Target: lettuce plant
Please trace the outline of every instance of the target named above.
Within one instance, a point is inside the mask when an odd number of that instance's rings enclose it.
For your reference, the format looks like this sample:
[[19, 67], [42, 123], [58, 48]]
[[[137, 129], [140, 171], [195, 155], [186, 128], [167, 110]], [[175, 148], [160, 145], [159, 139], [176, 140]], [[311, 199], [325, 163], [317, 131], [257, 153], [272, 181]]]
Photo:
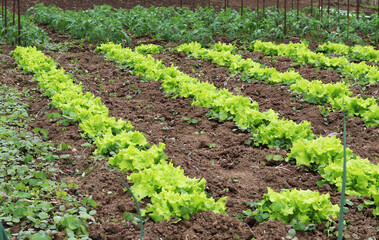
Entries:
[[164, 51], [163, 47], [159, 45], [153, 44], [145, 44], [147, 45], [141, 44], [135, 48], [135, 52], [136, 51], [140, 53], [145, 54], [159, 53], [163, 51]]
[[[341, 164], [343, 159], [343, 146], [341, 145], [341, 141], [334, 136], [330, 137], [320, 137], [312, 141], [306, 139], [302, 139], [294, 143], [291, 149], [289, 154], [286, 155], [288, 156], [287, 160], [294, 159], [296, 160], [296, 165], [303, 165], [308, 167], [313, 170], [317, 170], [325, 167], [332, 163], [337, 163]], [[347, 159], [351, 159], [353, 156], [352, 149], [351, 151], [348, 147], [347, 152]]]
[[181, 219], [189, 220], [191, 215], [199, 212], [203, 210], [207, 211], [208, 210], [212, 211], [216, 213], [224, 213], [227, 207], [225, 207], [227, 198], [223, 197], [216, 201], [212, 198], [208, 198], [205, 192], [195, 192], [191, 194], [187, 193], [183, 191], [179, 192], [167, 191], [164, 189], [159, 193], [155, 193], [151, 198], [151, 203], [148, 204], [143, 212], [143, 215], [147, 215], [155, 221], [169, 220], [173, 217], [180, 220]]
[[358, 61], [368, 61], [379, 62], [379, 51], [375, 50], [374, 46], [365, 46], [355, 45], [351, 47], [348, 46], [342, 43], [335, 43], [327, 42], [317, 47], [317, 51], [328, 53], [334, 53], [345, 56], [349, 57], [351, 60]]
[[110, 158], [108, 162], [110, 165], [118, 167], [122, 171], [126, 172], [130, 170], [135, 171], [139, 171], [151, 168], [157, 164], [164, 164], [167, 157], [164, 152], [165, 148], [165, 144], [159, 142], [158, 146], [154, 145], [147, 149], [148, 150], [136, 148], [133, 144], [121, 149], [118, 153]]
[[316, 191], [291, 189], [293, 190], [283, 190], [279, 193], [275, 192], [268, 186], [268, 193], [263, 195], [263, 200], [257, 204], [257, 208], [253, 211], [253, 216], [260, 221], [269, 219], [274, 220], [278, 219], [287, 224], [295, 224], [299, 222], [305, 224], [314, 223], [319, 224], [325, 221], [332, 221], [332, 219], [337, 218], [339, 211], [338, 205], [334, 205], [329, 201], [330, 196], [329, 194], [321, 195]]
[[146, 197], [152, 197], [154, 194], [159, 193], [164, 189], [167, 191], [175, 192], [179, 192], [191, 194], [197, 192], [203, 192], [205, 188], [206, 179], [187, 178], [189, 177], [184, 176], [184, 171], [178, 167], [174, 167], [172, 163], [162, 162], [164, 163], [150, 164], [151, 168], [143, 169], [137, 173], [132, 173], [127, 179], [133, 181], [134, 185], [131, 188], [136, 197], [140, 200]]

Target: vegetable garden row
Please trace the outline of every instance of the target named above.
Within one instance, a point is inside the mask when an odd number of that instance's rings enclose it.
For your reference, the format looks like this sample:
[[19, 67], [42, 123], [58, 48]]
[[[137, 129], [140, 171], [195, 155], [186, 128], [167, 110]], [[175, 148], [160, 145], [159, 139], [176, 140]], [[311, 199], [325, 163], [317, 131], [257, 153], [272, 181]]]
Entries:
[[[83, 38], [89, 41], [106, 43], [107, 41], [130, 43], [130, 34], [138, 36], [152, 36], [158, 39], [187, 42], [197, 41], [203, 44], [208, 43], [218, 36], [223, 36], [244, 41], [278, 39], [282, 39], [288, 37], [299, 36], [311, 38], [315, 41], [323, 41], [342, 42], [346, 39], [347, 19], [336, 11], [332, 11], [330, 16], [325, 12], [320, 21], [320, 16], [309, 17], [310, 8], [303, 9], [299, 14], [294, 10], [288, 12], [287, 21], [287, 28], [288, 32], [285, 36], [283, 32], [284, 24], [284, 15], [274, 7], [267, 8], [265, 16], [261, 16], [255, 11], [247, 9], [242, 17], [238, 11], [228, 9], [217, 12], [212, 8], [199, 8], [193, 11], [186, 8], [158, 7], [144, 8], [138, 6], [130, 10], [115, 9], [107, 5], [97, 6], [93, 9], [85, 11], [64, 11], [57, 7], [45, 7], [41, 3], [31, 8], [22, 19], [21, 40], [23, 45], [37, 44], [48, 40], [41, 29], [37, 28], [30, 22], [30, 18], [39, 23], [48, 24], [58, 30], [69, 34], [75, 38]], [[370, 18], [362, 17], [358, 19], [350, 17], [349, 26], [350, 38], [352, 42], [363, 44], [367, 41], [378, 43], [379, 37], [376, 32], [378, 15], [374, 13]], [[9, 43], [17, 43], [17, 26], [8, 25], [9, 30], [2, 37], [7, 37]], [[12, 22], [13, 15], [10, 11], [7, 16], [8, 22]], [[4, 21], [0, 21], [0, 29], [4, 29]]]
[[[238, 92], [218, 87], [200, 77], [191, 76], [169, 61], [157, 60], [163, 56], [179, 56], [184, 53], [202, 64], [224, 67], [231, 78], [238, 78], [247, 86], [260, 82], [268, 87], [280, 84], [296, 95], [298, 100], [312, 105], [329, 106], [337, 111], [346, 111], [348, 115], [357, 120], [359, 127], [374, 132], [374, 146], [379, 122], [379, 109], [376, 96], [352, 96], [351, 87], [357, 85], [363, 88], [377, 86], [379, 78], [378, 62], [379, 54], [375, 47], [325, 43], [318, 46], [317, 51], [312, 51], [306, 42], [294, 44], [279, 44], [256, 40], [246, 45], [240, 42], [229, 44], [221, 43], [211, 44], [213, 37], [223, 36], [249, 42], [258, 38], [265, 40], [282, 36], [259, 34], [263, 28], [274, 28], [276, 21], [274, 11], [267, 14], [267, 21], [254, 22], [254, 12], [247, 12], [243, 19], [231, 9], [217, 13], [207, 8], [200, 8], [195, 13], [187, 9], [155, 8], [146, 9], [138, 7], [129, 11], [103, 6], [83, 12], [66, 11], [37, 4], [24, 18], [30, 25], [31, 29], [23, 29], [24, 33], [37, 36], [24, 44], [37, 44], [38, 49], [50, 49], [55, 46], [55, 52], [86, 45], [90, 49], [92, 44], [84, 43], [49, 43], [48, 33], [36, 26], [31, 21], [47, 24], [57, 31], [70, 33], [73, 38], [102, 42], [114, 41], [121, 44], [107, 43], [96, 46], [95, 53], [118, 64], [118, 74], [123, 71], [130, 75], [141, 76], [141, 81], [150, 84], [157, 80], [166, 96], [172, 99], [189, 99], [192, 105], [209, 112], [201, 117], [217, 120], [220, 125], [232, 122], [237, 126], [234, 130], [250, 139], [243, 147], [271, 152], [279, 151], [281, 155], [266, 155], [267, 160], [279, 160], [278, 167], [288, 164], [298, 172], [306, 171], [320, 177], [319, 185], [329, 185], [332, 189], [321, 195], [315, 186], [313, 190], [286, 189], [277, 191], [269, 187], [248, 205], [241, 203], [245, 211], [234, 212], [239, 219], [255, 219], [255, 223], [244, 223], [253, 229], [262, 222], [280, 220], [292, 228], [287, 237], [295, 237], [292, 230], [305, 231], [324, 226], [322, 238], [331, 237], [340, 208], [329, 200], [331, 194], [337, 194], [333, 189], [341, 192], [342, 184], [344, 149], [339, 138], [331, 135], [315, 134], [310, 121], [294, 121], [271, 109], [265, 111], [243, 90]], [[65, 126], [79, 126], [77, 133], [88, 142], [86, 146], [95, 146], [94, 155], [106, 164], [111, 171], [122, 172], [132, 186], [131, 191], [143, 207], [142, 214], [146, 221], [151, 218], [156, 223], [164, 220], [187, 221], [202, 211], [211, 211], [217, 214], [227, 214], [230, 203], [238, 194], [229, 195], [229, 190], [213, 198], [208, 192], [210, 179], [185, 176], [190, 172], [186, 166], [179, 166], [180, 160], [170, 155], [172, 151], [166, 149], [167, 142], [157, 141], [148, 141], [147, 129], [133, 130], [137, 120], [110, 114], [111, 100], [95, 96], [103, 91], [91, 92], [89, 86], [74, 76], [85, 77], [85, 72], [70, 72], [60, 67], [61, 56], [49, 57], [35, 47], [17, 47], [11, 54], [18, 67], [26, 74], [32, 74], [44, 96], [51, 99], [50, 106], [59, 110], [58, 118], [63, 117]], [[20, 237], [34, 239], [49, 239], [60, 232], [74, 239], [91, 237], [104, 239], [87, 232], [85, 223], [96, 224], [96, 210], [89, 213], [82, 206], [80, 215], [67, 215], [56, 218], [44, 198], [31, 197], [28, 203], [39, 204], [46, 214], [29, 211], [30, 206], [19, 206], [22, 198], [17, 202], [7, 202], [7, 208], [17, 210], [17, 220], [8, 212], [0, 217], [8, 227], [25, 220], [24, 226], [32, 225], [36, 232], [20, 233]], [[379, 213], [379, 171], [376, 154], [374, 159], [363, 158], [348, 148], [346, 192], [351, 200], [345, 203], [366, 213], [365, 218], [370, 218], [375, 222]], [[341, 80], [331, 83], [306, 79], [292, 68], [282, 72], [272, 67], [267, 67], [256, 59], [243, 57], [243, 49], [276, 57], [290, 57], [298, 67], [306, 66], [338, 72]], [[157, 40], [168, 40], [188, 42], [171, 48], [162, 45], [142, 44], [133, 38], [150, 36]], [[356, 29], [366, 34], [365, 39], [376, 41], [370, 31], [378, 17], [374, 14], [372, 19], [357, 20]], [[270, 239], [270, 236], [260, 236], [252, 230], [252, 234], [234, 234], [233, 238]], [[123, 215], [125, 223], [141, 223], [137, 215]], [[10, 186], [25, 192], [32, 186], [30, 182], [23, 181], [22, 185]], [[356, 197], [367, 199], [356, 207], [353, 202]], [[34, 153], [21, 161], [34, 163]], [[34, 224], [37, 217], [45, 222], [43, 226]], [[46, 227], [54, 215], [54, 228]], [[195, 120], [183, 117], [190, 124], [197, 124]], [[131, 44], [136, 46], [135, 51], [124, 45]], [[216, 144], [210, 144], [207, 152], [212, 151]], [[300, 30], [293, 29], [294, 35], [300, 35]], [[304, 13], [304, 24], [310, 24], [305, 16], [306, 9]], [[330, 21], [326, 23], [333, 27], [337, 22]], [[48, 132], [35, 130], [46, 137]], [[338, 53], [339, 57], [331, 56], [329, 52]], [[47, 157], [48, 162], [60, 157]], [[252, 155], [248, 161], [257, 161]], [[35, 178], [45, 179], [36, 173]], [[13, 41], [10, 34], [6, 41]], [[98, 207], [95, 201], [90, 207]], [[95, 79], [104, 77], [98, 74]]]

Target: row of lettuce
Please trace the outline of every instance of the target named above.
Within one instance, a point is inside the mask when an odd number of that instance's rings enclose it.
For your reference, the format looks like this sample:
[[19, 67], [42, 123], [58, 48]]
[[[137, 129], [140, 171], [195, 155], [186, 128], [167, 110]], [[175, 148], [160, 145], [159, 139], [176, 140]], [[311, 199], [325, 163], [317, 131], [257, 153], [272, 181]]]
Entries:
[[[227, 8], [218, 12], [211, 8], [198, 8], [194, 12], [187, 8], [157, 7], [144, 8], [139, 6], [129, 10], [117, 9], [107, 5], [97, 6], [90, 10], [82, 11], [66, 11], [54, 6], [47, 7], [41, 4], [37, 4], [27, 12], [38, 23], [48, 24], [55, 29], [69, 34], [75, 38], [82, 38], [94, 42], [106, 42], [111, 41], [119, 43], [127, 43], [130, 39], [129, 33], [138, 36], [148, 36], [163, 40], [179, 41], [185, 43], [197, 41], [203, 44], [212, 43], [217, 36], [223, 36], [244, 41], [276, 39], [282, 39], [293, 36], [311, 36], [318, 41], [344, 42], [346, 38], [345, 30], [348, 24], [346, 16], [339, 15], [338, 11], [331, 11], [331, 18], [325, 13], [321, 21], [320, 16], [309, 17], [309, 8], [305, 8], [298, 16], [295, 10], [287, 11], [287, 32], [284, 36], [284, 9], [279, 11], [274, 7], [266, 8], [264, 16], [250, 9], [246, 8], [242, 17], [238, 11]], [[362, 36], [375, 42], [379, 41], [376, 31], [377, 13], [374, 13], [370, 18], [362, 17], [358, 19], [351, 17], [349, 25], [351, 42], [363, 44]]]
[[167, 220], [173, 217], [180, 219], [189, 219], [189, 215], [205, 209], [220, 213], [225, 213], [226, 196], [221, 198], [216, 202], [213, 198], [208, 198], [204, 191], [206, 182], [204, 179], [194, 179], [186, 177], [180, 167], [174, 167], [172, 163], [167, 161], [167, 157], [164, 152], [165, 145], [161, 143], [150, 147], [145, 137], [141, 132], [133, 131], [132, 124], [121, 119], [116, 121], [114, 117], [109, 117], [109, 109], [101, 103], [101, 99], [88, 92], [83, 93], [83, 88], [81, 84], [74, 84], [74, 79], [62, 69], [58, 69], [53, 60], [34, 48], [17, 47], [13, 52], [18, 66], [28, 73], [34, 73], [40, 89], [44, 90], [46, 95], [52, 99], [52, 105], [61, 110], [63, 114], [71, 118], [73, 122], [79, 123], [84, 136], [94, 140], [94, 144], [97, 148], [95, 153], [110, 157], [109, 163], [126, 172], [130, 170], [134, 172], [127, 178], [135, 183], [131, 188], [138, 200], [149, 197], [151, 201], [143, 212], [155, 221]]
[[[308, 48], [308, 44], [304, 42], [300, 43], [280, 44], [275, 44], [271, 42], [264, 42], [257, 40], [250, 46], [250, 50], [263, 52], [266, 55], [292, 57], [298, 64], [303, 65], [308, 64], [319, 68], [332, 69], [346, 77], [351, 78], [361, 84], [374, 84], [379, 82], [379, 70], [377, 66], [371, 66], [365, 63], [364, 61], [359, 63], [350, 62], [349, 59], [344, 56], [340, 57], [333, 57], [331, 58], [326, 56], [322, 53], [315, 53]], [[345, 46], [353, 51], [355, 55], [362, 56], [362, 58], [368, 58], [375, 62], [379, 62], [379, 51], [374, 49], [373, 46], [361, 46], [357, 45], [351, 48], [345, 45], [339, 44], [340, 45]], [[326, 43], [318, 47], [323, 51], [330, 52], [334, 51], [336, 44]]]
[[[226, 89], [217, 89], [214, 85], [189, 76], [181, 72], [174, 66], [166, 67], [160, 61], [156, 60], [150, 55], [145, 56], [128, 48], [123, 48], [119, 45], [110, 43], [101, 45], [97, 50], [106, 53], [107, 58], [120, 64], [124, 67], [131, 69], [135, 75], [141, 75], [149, 79], [162, 82], [162, 89], [173, 97], [191, 98], [194, 105], [211, 109], [210, 116], [221, 121], [232, 120], [243, 130], [253, 133], [254, 145], [259, 146], [278, 147], [286, 149], [290, 149], [287, 160], [294, 160], [299, 165], [304, 165], [315, 171], [318, 171], [326, 183], [336, 186], [339, 191], [342, 185], [342, 169], [343, 149], [341, 141], [334, 136], [330, 137], [316, 137], [312, 132], [310, 123], [306, 121], [297, 124], [291, 120], [279, 119], [278, 114], [271, 110], [260, 113], [258, 104], [245, 97], [239, 95], [235, 96]], [[379, 215], [379, 167], [366, 159], [362, 159], [354, 154], [348, 148], [347, 161], [347, 193], [354, 196], [367, 196], [373, 198], [375, 206], [374, 215]]]
[[345, 44], [339, 43], [335, 43], [327, 42], [317, 47], [316, 51], [328, 53], [332, 53], [348, 57], [350, 60], [357, 61], [371, 61], [377, 63], [379, 62], [379, 50], [375, 50], [374, 46], [366, 45], [368, 46], [363, 46], [357, 45], [351, 46], [351, 47]]
[[44, 138], [38, 135], [34, 129], [34, 133], [26, 130], [32, 118], [27, 111], [29, 105], [23, 102], [30, 97], [28, 88], [20, 92], [15, 88], [0, 84], [0, 182], [0, 221], [7, 230], [11, 228], [19, 230], [8, 234], [13, 239], [47, 240], [58, 236], [62, 232], [66, 232], [68, 237], [83, 240], [88, 239], [88, 233], [85, 227], [86, 223], [91, 223], [96, 210], [90, 209], [98, 204], [88, 196], [81, 199], [73, 193], [77, 185], [67, 179], [58, 180], [59, 169], [55, 160], [68, 158], [67, 154], [63, 154], [50, 142], [46, 142]]
[[[220, 66], [227, 66], [230, 72], [235, 73], [240, 72], [246, 76], [241, 78], [248, 81], [253, 79], [262, 80], [268, 83], [273, 84], [283, 83], [289, 85], [292, 91], [303, 96], [303, 99], [311, 103], [320, 104], [329, 104], [334, 108], [340, 110], [346, 110], [348, 115], [362, 117], [367, 127], [379, 125], [379, 107], [375, 98], [370, 98], [364, 99], [357, 96], [351, 97], [352, 93], [344, 82], [332, 83], [325, 84], [318, 80], [310, 81], [304, 78], [297, 72], [291, 70], [282, 73], [275, 69], [267, 67], [250, 59], [244, 59], [241, 55], [232, 53], [236, 51], [236, 47], [230, 44], [218, 43], [214, 44], [211, 49], [203, 48], [199, 43], [194, 42], [186, 44], [183, 44], [177, 47], [176, 50], [188, 54], [192, 57], [208, 60], [213, 62]], [[306, 50], [302, 48], [293, 48], [290, 46], [295, 46], [300, 44], [294, 44], [284, 45], [278, 45], [284, 49], [283, 51], [291, 53], [296, 52], [302, 55]], [[368, 66], [371, 70], [365, 75], [369, 75], [373, 82], [377, 82], [379, 78], [379, 72], [377, 68]], [[263, 42], [257, 41], [254, 45], [254, 50], [267, 51], [266, 45], [273, 47], [277, 45], [269, 43], [261, 47], [259, 46]], [[307, 45], [299, 45], [305, 47]]]
[[[166, 220], [172, 217], [179, 219], [189, 219], [191, 214], [204, 210], [211, 210], [217, 213], [225, 213], [226, 198], [220, 198], [216, 203], [212, 198], [208, 198], [204, 192], [206, 181], [186, 177], [181, 169], [166, 161], [167, 157], [164, 153], [165, 144], [154, 145], [148, 148], [149, 144], [143, 134], [137, 131], [132, 131], [132, 124], [121, 119], [116, 121], [114, 117], [109, 117], [107, 108], [101, 104], [101, 98], [96, 98], [90, 93], [83, 94], [81, 84], [73, 84], [74, 79], [62, 69], [57, 69], [52, 59], [45, 56], [34, 48], [26, 48], [18, 47], [13, 53], [19, 66], [26, 72], [35, 74], [35, 80], [39, 82], [39, 86], [52, 100], [52, 104], [80, 125], [84, 137], [92, 141], [97, 147], [95, 154], [109, 156], [109, 164], [117, 167], [123, 171], [134, 171], [128, 178], [134, 183], [131, 189], [139, 200], [149, 196], [151, 201], [143, 212], [155, 221]], [[336, 218], [339, 210], [337, 205], [333, 205], [329, 200], [329, 194], [321, 195], [317, 192], [298, 190], [284, 191], [277, 193], [268, 188], [268, 194], [264, 195], [265, 200], [261, 202], [261, 210], [269, 214], [271, 219], [279, 219], [290, 222], [300, 220], [304, 223], [320, 223], [327, 220], [331, 217]], [[162, 72], [158, 74], [163, 77], [166, 73], [177, 74], [186, 79], [191, 79], [175, 69], [160, 69]], [[101, 51], [111, 50], [113, 46], [122, 51], [121, 46], [104, 45], [97, 49]], [[141, 70], [140, 75], [149, 69], [145, 63], [137, 67], [140, 62], [133, 65]], [[291, 214], [275, 206], [284, 204], [293, 210]], [[144, 61], [146, 57], [137, 53], [139, 61]], [[224, 97], [228, 98], [233, 97], [224, 90]], [[150, 59], [146, 64], [151, 64], [156, 60]], [[291, 203], [287, 199], [297, 199]], [[119, 52], [122, 56], [125, 52]], [[155, 72], [159, 69], [153, 69]]]

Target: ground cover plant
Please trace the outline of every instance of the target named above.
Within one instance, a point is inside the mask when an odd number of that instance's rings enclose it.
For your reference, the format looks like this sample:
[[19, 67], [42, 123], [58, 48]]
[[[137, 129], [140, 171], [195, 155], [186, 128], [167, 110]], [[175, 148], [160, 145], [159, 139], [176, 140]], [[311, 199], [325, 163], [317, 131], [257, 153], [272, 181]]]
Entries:
[[[69, 11], [38, 5], [29, 11], [27, 18], [50, 26], [38, 25], [51, 38], [49, 43], [39, 43], [29, 48], [0, 45], [0, 76], [3, 92], [0, 127], [8, 130], [0, 138], [5, 147], [12, 140], [19, 149], [11, 156], [3, 155], [7, 169], [19, 169], [20, 163], [27, 167], [26, 173], [4, 170], [15, 182], [15, 190], [1, 189], [1, 199], [7, 207], [0, 216], [7, 233], [22, 239], [137, 239], [140, 235], [140, 225], [144, 224], [143, 239], [334, 239], [337, 232], [343, 156], [342, 133], [344, 104], [336, 107], [337, 99], [353, 99], [347, 123], [347, 199], [344, 205], [345, 218], [344, 237], [348, 239], [375, 239], [379, 230], [377, 222], [379, 205], [378, 184], [379, 178], [377, 138], [379, 134], [377, 123], [376, 47], [312, 42], [301, 50], [320, 53], [324, 61], [342, 56], [345, 64], [359, 63], [363, 71], [315, 66], [310, 61], [298, 65], [297, 60], [285, 56], [265, 55], [243, 41], [254, 36], [242, 31], [249, 20], [240, 21], [239, 12], [229, 9], [217, 12], [209, 8], [198, 8], [195, 13], [185, 8], [136, 8], [127, 10], [101, 6], [85, 11]], [[376, 41], [371, 33], [363, 34], [374, 23], [363, 19], [360, 26], [352, 24], [352, 29], [360, 29], [353, 38], [355, 42]], [[264, 20], [257, 30], [273, 25], [274, 8], [268, 10]], [[31, 181], [22, 180], [24, 187], [16, 181], [24, 177], [42, 182], [42, 189], [29, 187]], [[305, 80], [310, 86], [307, 91], [294, 91], [293, 84]], [[315, 41], [326, 40], [311, 30], [302, 37], [311, 37]], [[144, 217], [141, 223], [131, 192], [138, 201]], [[229, 38], [240, 39], [232, 44], [213, 44], [215, 39], [230, 42]], [[336, 29], [327, 33], [342, 40], [343, 33]], [[166, 29], [156, 27], [158, 17], [162, 17]], [[303, 35], [295, 30], [278, 38]], [[266, 41], [275, 35], [263, 33], [258, 37]], [[302, 23], [310, 9], [304, 9], [299, 17]], [[171, 26], [181, 30], [164, 35]], [[329, 54], [330, 49], [340, 49], [337, 56]], [[135, 17], [138, 12], [142, 18], [151, 18], [150, 23]], [[217, 33], [216, 24], [228, 27]], [[18, 215], [9, 214], [15, 205]], [[295, 23], [296, 11], [289, 14]], [[245, 16], [255, 15], [255, 11], [247, 12]], [[283, 48], [294, 46], [274, 44]], [[374, 74], [363, 78], [371, 70]], [[299, 40], [295, 37], [282, 41]], [[335, 20], [323, 19], [330, 24]], [[18, 121], [25, 116], [28, 121]], [[126, 183], [131, 190], [124, 189]], [[239, 20], [229, 24], [231, 19]], [[107, 32], [109, 25], [113, 32]]]
[[28, 105], [22, 102], [22, 98], [30, 97], [26, 88], [22, 93], [13, 88], [1, 84], [1, 120], [0, 133], [1, 147], [0, 151], [1, 159], [1, 213], [0, 219], [7, 226], [21, 225], [24, 229], [11, 235], [26, 239], [50, 239], [62, 231], [66, 232], [69, 237], [77, 239], [88, 239], [88, 233], [86, 229], [87, 223], [97, 211], [89, 209], [98, 204], [89, 197], [80, 200], [69, 191], [78, 187], [75, 183], [69, 182], [65, 179], [55, 179], [55, 173], [60, 170], [55, 163], [56, 159], [66, 159], [72, 156], [59, 153], [52, 143], [43, 141], [48, 135], [48, 130], [34, 128], [32, 132], [27, 131], [26, 127], [32, 118], [27, 112]]

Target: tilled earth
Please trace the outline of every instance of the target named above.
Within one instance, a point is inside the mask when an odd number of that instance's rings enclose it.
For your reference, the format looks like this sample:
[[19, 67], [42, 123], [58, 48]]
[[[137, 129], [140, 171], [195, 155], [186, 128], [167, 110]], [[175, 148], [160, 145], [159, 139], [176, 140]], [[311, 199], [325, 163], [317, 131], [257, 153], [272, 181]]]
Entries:
[[[239, 221], [235, 216], [247, 209], [249, 201], [260, 200], [269, 186], [276, 191], [293, 188], [314, 190], [324, 194], [329, 193], [333, 204], [339, 204], [340, 193], [327, 184], [320, 188], [316, 183], [321, 180], [319, 175], [304, 168], [284, 162], [266, 161], [266, 155], [273, 154], [285, 156], [286, 152], [262, 147], [254, 147], [247, 144], [251, 134], [239, 131], [233, 122], [219, 123], [206, 117], [208, 110], [191, 106], [190, 99], [168, 98], [160, 88], [162, 83], [144, 79], [119, 70], [116, 63], [106, 61], [103, 56], [93, 52], [94, 46], [87, 43], [71, 48], [65, 53], [44, 51], [62, 67], [76, 78], [78, 83], [82, 82], [85, 90], [93, 93], [101, 98], [103, 103], [110, 109], [110, 116], [131, 121], [135, 129], [147, 134], [150, 143], [155, 144], [162, 142], [166, 144], [166, 153], [176, 166], [181, 166], [187, 176], [207, 179], [206, 191], [216, 199], [228, 195], [227, 216], [206, 211], [192, 216], [189, 221], [153, 223], [150, 219], [145, 225], [145, 239], [252, 239], [285, 239], [290, 228], [278, 220], [259, 223], [250, 218]], [[140, 226], [122, 221], [123, 213], [137, 211], [129, 193], [123, 191], [123, 187], [115, 177], [115, 174], [125, 179], [129, 173], [110, 172], [105, 166], [106, 160], [93, 157], [91, 148], [80, 146], [87, 141], [81, 138], [79, 127], [75, 125], [65, 126], [46, 117], [46, 112], [58, 112], [49, 106], [49, 101], [38, 89], [37, 83], [17, 69], [10, 54], [13, 47], [3, 45], [0, 59], [3, 63], [0, 68], [1, 82], [21, 88], [34, 89], [34, 98], [29, 101], [30, 105], [29, 113], [36, 118], [29, 128], [39, 127], [49, 130], [49, 139], [57, 144], [64, 142], [73, 148], [65, 151], [73, 156], [70, 160], [60, 160], [59, 164], [64, 174], [59, 177], [73, 179], [79, 186], [76, 193], [83, 196], [90, 195], [100, 204], [97, 208], [96, 222], [88, 227], [91, 239], [138, 239]], [[272, 108], [283, 117], [299, 122], [306, 120], [311, 122], [315, 133], [325, 136], [332, 135], [342, 136], [342, 113], [331, 112], [329, 117], [324, 118], [316, 105], [303, 102], [288, 91], [288, 87], [283, 85], [271, 85], [258, 81], [247, 83], [240, 80], [238, 75], [230, 75], [226, 68], [218, 67], [209, 62], [189, 59], [184, 55], [169, 51], [153, 55], [168, 65], [174, 64], [182, 71], [190, 75], [248, 97], [259, 103], [261, 112]], [[373, 163], [378, 164], [379, 151], [378, 146], [378, 137], [379, 131], [377, 127], [365, 128], [361, 119], [349, 117], [347, 145], [358, 155], [370, 159]], [[365, 209], [360, 213], [356, 207], [365, 200], [362, 198], [348, 197], [354, 204], [345, 216], [346, 222], [345, 233], [363, 239], [377, 236], [378, 221], [372, 216], [372, 209]], [[310, 66], [296, 67], [290, 59], [279, 59], [273, 61], [256, 53], [251, 53], [263, 63], [284, 70], [289, 67], [293, 67], [306, 77], [315, 74], [311, 79], [321, 79], [326, 82], [335, 82], [341, 80], [338, 74], [330, 70], [326, 72], [317, 70]], [[327, 235], [327, 226], [321, 225], [314, 230], [296, 233], [299, 239], [334, 239]], [[140, 43], [155, 43], [172, 47], [175, 43], [156, 41], [147, 38], [133, 39], [133, 45]], [[62, 43], [70, 39], [50, 30], [49, 34], [53, 42]], [[195, 124], [190, 124], [183, 117], [199, 121]], [[378, 91], [367, 91], [366, 94], [376, 96]], [[141, 207], [145, 207], [149, 200], [142, 200]]]

